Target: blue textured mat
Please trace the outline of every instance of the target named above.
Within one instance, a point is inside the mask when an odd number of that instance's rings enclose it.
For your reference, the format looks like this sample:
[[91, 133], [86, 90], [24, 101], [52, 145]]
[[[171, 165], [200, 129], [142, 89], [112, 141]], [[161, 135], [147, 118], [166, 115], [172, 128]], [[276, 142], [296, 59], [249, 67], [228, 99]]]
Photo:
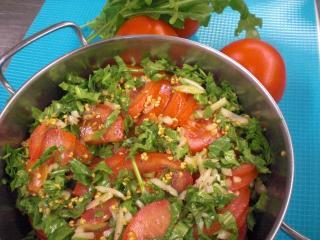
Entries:
[[[290, 206], [286, 216], [286, 222], [312, 239], [320, 239], [320, 189], [319, 185], [320, 161], [320, 128], [318, 123], [320, 119], [320, 82], [318, 40], [318, 33], [315, 14], [314, 2], [310, 0], [249, 0], [248, 2], [251, 10], [263, 18], [264, 24], [261, 34], [262, 39], [270, 43], [280, 51], [285, 60], [287, 67], [287, 86], [285, 95], [280, 104], [289, 126], [292, 136], [295, 149], [296, 163], [295, 183]], [[64, 29], [34, 43], [15, 56], [9, 66], [6, 76], [16, 89], [38, 70], [60, 56], [80, 46], [75, 34], [69, 29]], [[69, 20], [81, 25], [94, 18], [100, 12], [105, 0], [47, 0], [28, 31], [27, 36], [57, 22]], [[239, 15], [227, 11], [222, 16], [214, 15], [208, 29], [202, 28], [193, 39], [217, 49], [236, 39], [232, 35]], [[2, 110], [8, 98], [7, 93], [0, 86], [0, 108]], [[284, 233], [280, 232], [276, 239], [289, 239]]]

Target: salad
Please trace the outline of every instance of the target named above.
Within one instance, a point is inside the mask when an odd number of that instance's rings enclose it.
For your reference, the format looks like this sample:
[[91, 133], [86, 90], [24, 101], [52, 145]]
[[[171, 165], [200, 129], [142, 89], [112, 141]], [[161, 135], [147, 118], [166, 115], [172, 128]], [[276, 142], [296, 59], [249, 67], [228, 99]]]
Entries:
[[17, 192], [17, 207], [28, 216], [35, 231], [28, 236], [43, 239], [122, 239], [126, 240], [161, 239], [246, 239], [247, 229], [252, 230], [254, 225], [253, 212], [262, 210], [267, 199], [266, 188], [263, 183], [263, 175], [270, 172], [268, 167], [272, 162], [271, 150], [258, 120], [244, 113], [233, 89], [225, 80], [216, 81], [211, 73], [207, 73], [196, 65], [177, 66], [166, 59], [153, 60], [149, 58], [143, 59], [140, 65], [124, 62], [122, 58], [115, 57], [115, 63], [96, 70], [87, 78], [71, 74], [59, 85], [65, 94], [43, 110], [33, 109], [34, 122], [30, 128], [30, 136], [19, 148], [5, 147], [2, 158], [6, 163], [6, 172], [10, 178], [11, 190]]

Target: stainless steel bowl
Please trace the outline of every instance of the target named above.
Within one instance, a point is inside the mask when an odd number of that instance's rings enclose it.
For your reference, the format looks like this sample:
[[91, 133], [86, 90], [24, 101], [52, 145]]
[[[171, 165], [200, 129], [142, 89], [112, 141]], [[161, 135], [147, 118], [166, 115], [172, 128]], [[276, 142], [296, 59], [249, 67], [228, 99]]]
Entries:
[[[273, 239], [281, 224], [289, 202], [293, 182], [294, 168], [294, 158], [291, 140], [287, 125], [281, 112], [276, 103], [263, 86], [257, 81], [253, 75], [240, 65], [220, 52], [190, 40], [174, 37], [166, 37], [152, 35], [132, 36], [108, 39], [88, 46], [83, 37], [80, 38], [84, 46], [58, 59], [41, 70], [32, 77], [16, 92], [7, 83], [0, 70], [0, 79], [12, 96], [0, 116], [0, 147], [7, 143], [17, 146], [28, 137], [28, 127], [31, 121], [30, 107], [34, 106], [41, 109], [50, 104], [52, 100], [61, 98], [61, 92], [58, 86], [66, 77], [69, 72], [87, 76], [94, 70], [113, 62], [113, 57], [117, 55], [128, 57], [135, 57], [137, 61], [145, 54], [155, 57], [166, 57], [180, 64], [184, 63], [197, 64], [203, 69], [214, 74], [217, 80], [224, 79], [230, 82], [234, 87], [245, 111], [258, 118], [267, 130], [266, 135], [269, 141], [275, 161], [272, 167], [272, 174], [268, 177], [267, 184], [269, 199], [266, 212], [256, 216], [258, 220], [253, 232], [249, 234], [248, 239]], [[14, 196], [2, 185], [0, 195], [0, 235], [2, 239], [20, 239], [26, 231], [27, 222], [15, 211]], [[51, 27], [26, 40], [11, 50], [0, 61], [0, 66], [19, 49], [50, 32], [54, 31], [62, 27], [70, 26], [76, 29], [80, 37], [81, 33], [73, 23], [62, 23]], [[1, 169], [3, 176], [3, 165]]]

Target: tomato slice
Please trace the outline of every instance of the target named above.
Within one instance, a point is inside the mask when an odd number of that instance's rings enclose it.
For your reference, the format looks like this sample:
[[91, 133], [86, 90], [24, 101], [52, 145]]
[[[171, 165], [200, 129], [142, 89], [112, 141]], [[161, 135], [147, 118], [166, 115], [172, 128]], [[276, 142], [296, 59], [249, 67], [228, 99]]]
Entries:
[[229, 211], [233, 214], [238, 223], [241, 216], [245, 212], [248, 207], [250, 198], [250, 190], [247, 188], [243, 188], [239, 190], [239, 195], [237, 198], [233, 199], [231, 203], [223, 209], [222, 213]]
[[244, 240], [246, 239], [247, 229], [247, 224], [245, 223], [238, 231], [238, 238], [236, 239], [240, 240]]
[[202, 150], [209, 145], [214, 141], [220, 137], [221, 137], [221, 134], [218, 129], [216, 133], [212, 133], [211, 131], [207, 130], [207, 126], [209, 126], [210, 122], [205, 120], [199, 120], [197, 121], [190, 121], [185, 125], [183, 127], [183, 133], [187, 140], [190, 149], [192, 153], [198, 152]]
[[[162, 153], [147, 153], [147, 160], [142, 160], [141, 155], [136, 156], [135, 160], [139, 170], [141, 174], [146, 173], [152, 172], [156, 172], [167, 168], [175, 170], [180, 170], [181, 165], [180, 161], [169, 160], [172, 156], [168, 154]], [[133, 169], [132, 164], [130, 159], [127, 159], [127, 155], [122, 152], [116, 154], [111, 157], [104, 160], [107, 165], [112, 169], [114, 174], [116, 175], [118, 174], [120, 170], [125, 169], [131, 170]]]
[[89, 209], [84, 212], [81, 218], [85, 220], [85, 222], [91, 224], [95, 224], [105, 222], [111, 217], [111, 213], [110, 209], [112, 206], [116, 206], [120, 203], [115, 199], [113, 198], [94, 208]]
[[86, 194], [89, 190], [88, 187], [87, 187], [81, 183], [79, 182], [77, 182], [72, 192], [72, 195], [77, 196], [82, 196]]
[[123, 170], [127, 156], [127, 154], [121, 151], [119, 151], [112, 156], [104, 160], [107, 166], [109, 166], [113, 171], [114, 175], [117, 175], [122, 168]]
[[[239, 196], [231, 201], [231, 203], [226, 206], [220, 213], [224, 213], [228, 211], [232, 213], [236, 220], [238, 229], [242, 227], [246, 220], [250, 198], [250, 190], [247, 188], [242, 188], [239, 192]], [[219, 231], [221, 226], [218, 222], [214, 222], [209, 228], [204, 228], [203, 231], [206, 235], [212, 235], [218, 231]]]
[[160, 238], [164, 236], [170, 224], [171, 218], [170, 208], [170, 204], [168, 200], [159, 200], [161, 201], [156, 201], [147, 205], [139, 210], [136, 214], [132, 219], [126, 228], [123, 234], [123, 240], [135, 239], [139, 240], [154, 239]]
[[152, 109], [147, 115], [148, 116], [153, 115], [157, 116], [164, 111], [170, 100], [172, 93], [172, 88], [170, 82], [165, 80], [158, 81], [160, 82], [158, 83], [161, 84], [160, 89], [156, 98], [158, 99], [159, 98], [160, 100], [159, 105]]
[[30, 156], [29, 160], [27, 164], [27, 169], [28, 169], [33, 166], [40, 157], [42, 154], [42, 144], [46, 134], [49, 128], [47, 125], [43, 124], [40, 125], [36, 127], [36, 128], [31, 135], [29, 139], [29, 156]]
[[187, 189], [187, 187], [193, 184], [193, 178], [190, 172], [188, 171], [178, 171], [174, 173], [172, 179], [172, 187], [176, 189], [179, 193]]
[[188, 121], [190, 117], [193, 113], [198, 107], [198, 105], [193, 96], [192, 95], [188, 95], [187, 102], [185, 106], [182, 111], [177, 117], [179, 124], [179, 125], [183, 125], [187, 124]]
[[88, 163], [93, 158], [92, 154], [87, 147], [83, 144], [77, 139], [76, 138], [75, 144], [74, 155], [80, 160], [85, 163]]
[[47, 238], [44, 232], [42, 231], [44, 230], [38, 229], [35, 230], [37, 238], [40, 240], [47, 240]]
[[[109, 116], [112, 112], [112, 108], [106, 105], [102, 104], [98, 104], [91, 107], [91, 109], [84, 114], [83, 120], [80, 126], [80, 131], [81, 139], [86, 142], [93, 144], [98, 144], [121, 141], [124, 137], [124, 125], [123, 118], [119, 115], [117, 119], [108, 129], [103, 129], [104, 124]], [[104, 131], [100, 137], [99, 131]]]
[[[239, 182], [236, 182], [233, 180], [231, 186], [228, 188], [232, 191], [235, 191], [245, 187], [249, 185], [258, 175], [258, 173], [255, 166], [252, 164], [243, 164], [237, 168], [232, 170], [232, 173], [233, 177], [241, 178]], [[233, 178], [231, 178], [232, 181]]]
[[256, 171], [256, 167], [252, 164], [248, 163], [246, 163], [232, 170], [232, 175], [241, 177], [246, 175], [254, 171]]
[[29, 177], [28, 190], [33, 193], [37, 193], [41, 188], [43, 184], [46, 180], [48, 175], [48, 166], [47, 164], [43, 164], [36, 169], [29, 173]]
[[[160, 170], [167, 169], [180, 170], [181, 165], [180, 161], [169, 160], [170, 157], [172, 157], [171, 155], [163, 153], [147, 153], [148, 160], [142, 160], [141, 155], [136, 156], [136, 162], [140, 172], [143, 174], [144, 173], [160, 171]], [[125, 168], [132, 170], [132, 165], [130, 160], [126, 160], [125, 164]]]
[[56, 162], [63, 166], [64, 165], [68, 164], [71, 159], [75, 157], [85, 162], [91, 161], [92, 156], [86, 147], [79, 141], [78, 141], [74, 135], [66, 131], [56, 128], [51, 127], [41, 124], [35, 130], [31, 135], [29, 143], [30, 158], [26, 164], [26, 168], [30, 170], [34, 164], [38, 161], [42, 154], [49, 148], [53, 146], [60, 147], [62, 148], [54, 151], [48, 160], [36, 169], [30, 172], [30, 177], [28, 187], [29, 191], [34, 192], [34, 193], [38, 192], [46, 179], [48, 174], [49, 168], [48, 169], [49, 164]]
[[49, 148], [53, 146], [60, 147], [62, 147], [62, 150], [58, 150], [53, 153], [52, 156], [51, 161], [60, 163], [62, 165], [66, 165], [73, 157], [74, 159], [74, 153], [76, 142], [76, 137], [72, 134], [63, 130], [55, 128], [52, 128], [48, 130], [44, 139], [43, 148], [43, 152]]
[[178, 121], [178, 117], [182, 114], [185, 107], [187, 105], [188, 95], [184, 93], [178, 92], [174, 92], [167, 106], [163, 112], [163, 116], [168, 116], [172, 118], [176, 118]]
[[148, 105], [147, 99], [156, 99], [158, 94], [160, 90], [161, 84], [162, 83], [158, 81], [156, 82], [149, 81], [151, 82], [147, 82], [134, 98], [131, 103], [128, 110], [128, 114], [133, 118], [137, 118], [143, 111], [145, 109], [145, 105]]

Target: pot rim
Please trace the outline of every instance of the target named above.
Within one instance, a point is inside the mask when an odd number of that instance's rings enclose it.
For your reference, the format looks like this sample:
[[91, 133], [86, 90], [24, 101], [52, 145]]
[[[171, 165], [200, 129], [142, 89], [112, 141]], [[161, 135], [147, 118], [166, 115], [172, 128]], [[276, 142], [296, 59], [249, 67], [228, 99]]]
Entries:
[[18, 99], [23, 90], [40, 76], [48, 70], [71, 56], [75, 54], [100, 45], [108, 44], [108, 43], [125, 39], [126, 40], [135, 39], [156, 40], [172, 41], [176, 43], [185, 43], [193, 45], [204, 50], [209, 53], [214, 55], [231, 65], [247, 76], [246, 77], [267, 100], [275, 111], [281, 121], [281, 126], [285, 139], [284, 139], [288, 150], [287, 154], [289, 159], [288, 174], [288, 181], [286, 186], [285, 199], [277, 216], [275, 222], [266, 239], [274, 239], [282, 223], [289, 204], [292, 192], [294, 177], [294, 155], [293, 146], [290, 133], [282, 112], [276, 102], [262, 84], [257, 80], [255, 76], [245, 68], [234, 60], [218, 50], [197, 42], [187, 39], [172, 36], [150, 35], [131, 35], [129, 36], [114, 37], [109, 39], [99, 41], [76, 49], [60, 57], [47, 65], [34, 74], [27, 80], [23, 84], [17, 91], [8, 101], [0, 114], [0, 120], [4, 117], [11, 104]]

